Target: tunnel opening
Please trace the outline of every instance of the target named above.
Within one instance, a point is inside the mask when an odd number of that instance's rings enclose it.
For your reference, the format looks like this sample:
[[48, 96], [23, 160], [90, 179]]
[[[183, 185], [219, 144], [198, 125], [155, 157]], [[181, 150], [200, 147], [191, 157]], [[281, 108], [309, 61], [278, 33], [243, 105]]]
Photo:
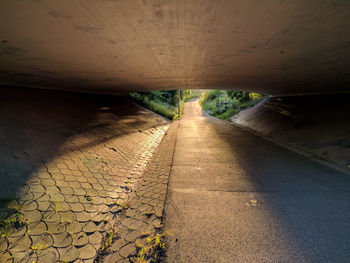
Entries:
[[183, 89], [181, 90], [161, 90], [129, 93], [129, 96], [138, 103], [153, 111], [154, 111], [171, 120], [179, 120], [184, 112], [184, 103], [191, 100], [199, 100], [200, 104], [207, 113], [217, 118], [229, 121], [242, 110], [254, 106], [268, 96], [259, 93], [229, 90], [195, 90]]

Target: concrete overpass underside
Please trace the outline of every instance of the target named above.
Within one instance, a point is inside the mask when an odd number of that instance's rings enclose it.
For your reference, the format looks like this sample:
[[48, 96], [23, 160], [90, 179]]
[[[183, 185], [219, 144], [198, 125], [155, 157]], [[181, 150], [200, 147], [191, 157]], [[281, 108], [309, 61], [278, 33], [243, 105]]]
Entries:
[[249, 90], [276, 95], [334, 92], [349, 91], [350, 41], [350, 2], [346, 0], [265, 1], [239, 0], [216, 1], [208, 0], [139, 0], [102, 1], [84, 0], [67, 1], [63, 0], [2, 0], [0, 4], [0, 85], [9, 85], [110, 93], [120, 93], [136, 90], [204, 88]]

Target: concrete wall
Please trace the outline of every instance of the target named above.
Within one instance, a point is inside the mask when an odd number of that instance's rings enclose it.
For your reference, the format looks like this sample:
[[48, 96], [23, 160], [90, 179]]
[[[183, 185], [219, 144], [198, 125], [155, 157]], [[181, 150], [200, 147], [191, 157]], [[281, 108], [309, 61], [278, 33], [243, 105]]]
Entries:
[[243, 111], [238, 115], [234, 117], [234, 123], [240, 125], [266, 137], [283, 144], [302, 151], [321, 161], [325, 161], [346, 172], [350, 172], [350, 94], [344, 94], [342, 95], [296, 96], [297, 97], [275, 97], [267, 99], [256, 106]]

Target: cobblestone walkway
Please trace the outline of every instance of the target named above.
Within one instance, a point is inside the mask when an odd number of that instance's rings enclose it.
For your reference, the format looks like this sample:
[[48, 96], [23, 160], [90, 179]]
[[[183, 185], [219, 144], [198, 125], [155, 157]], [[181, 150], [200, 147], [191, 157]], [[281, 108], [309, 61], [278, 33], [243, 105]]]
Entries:
[[[2, 105], [0, 128], [0, 143], [7, 148], [2, 148], [1, 170], [2, 194], [6, 192], [6, 179], [11, 187], [16, 183], [10, 180], [11, 173], [17, 176], [20, 187], [16, 190], [16, 198], [8, 206], [17, 209], [23, 216], [24, 224], [18, 228], [14, 228], [0, 238], [0, 262], [93, 262], [102, 243], [117, 221], [121, 208], [125, 206], [136, 189], [148, 163], [163, 137], [168, 127], [168, 122], [150, 112], [117, 98], [112, 102], [95, 104], [94, 96], [67, 95], [57, 99], [57, 94], [35, 92], [35, 100], [28, 99], [19, 106], [17, 97], [11, 93]], [[146, 203], [144, 207], [136, 207], [141, 211], [147, 211], [154, 206], [163, 208], [165, 188], [152, 183], [152, 191], [147, 191], [150, 186], [141, 183], [140, 187], [145, 189], [137, 192], [137, 196], [142, 193], [147, 196], [139, 200]], [[70, 113], [89, 119], [88, 123], [78, 125], [73, 121], [67, 124], [63, 122], [54, 129], [42, 131], [43, 128], [52, 128], [52, 118], [56, 122], [68, 118], [64, 115], [65, 107], [70, 107]], [[44, 154], [50, 150], [50, 138], [43, 137], [40, 145], [40, 135], [47, 136], [46, 131], [50, 134], [64, 134], [64, 139], [57, 145], [54, 153], [47, 159]], [[38, 118], [37, 114], [47, 117], [41, 124], [45, 127], [31, 123], [33, 115]], [[154, 210], [155, 215], [148, 219], [158, 225], [161, 211]], [[25, 142], [31, 146], [21, 150], [22, 144], [16, 144], [16, 135], [21, 142], [25, 136]], [[25, 111], [31, 106], [37, 109], [26, 115]], [[126, 215], [136, 214], [135, 209], [128, 209]], [[91, 113], [91, 105], [96, 108], [92, 116], [84, 116]], [[79, 101], [81, 107], [68, 106]], [[67, 96], [70, 101], [62, 104], [56, 100], [67, 100]], [[123, 221], [124, 227], [129, 227], [128, 221]], [[122, 257], [126, 248], [119, 250]], [[151, 183], [144, 177], [141, 182]], [[17, 131], [24, 122], [22, 131]], [[11, 98], [15, 104], [11, 109]], [[132, 113], [128, 115], [124, 114], [126, 110]], [[36, 148], [44, 147], [44, 150], [35, 150]], [[158, 179], [165, 183], [161, 175]], [[28, 173], [28, 167], [33, 169]], [[24, 168], [26, 163], [30, 166]], [[121, 226], [120, 231], [125, 231]], [[131, 235], [128, 240], [132, 241]], [[23, 133], [21, 138], [19, 132]], [[49, 102], [44, 100], [54, 100]]]
[[117, 223], [118, 238], [106, 252], [107, 256], [101, 259], [100, 262], [108, 263], [121, 262], [136, 262], [138, 255], [138, 250], [147, 244], [146, 239], [152, 237], [165, 231], [163, 228], [162, 221], [164, 206], [167, 193], [167, 189], [172, 161], [175, 145], [178, 126], [178, 122], [174, 122], [170, 127], [147, 168], [146, 172], [138, 184], [136, 192], [129, 202], [128, 207], [123, 215], [122, 214]]

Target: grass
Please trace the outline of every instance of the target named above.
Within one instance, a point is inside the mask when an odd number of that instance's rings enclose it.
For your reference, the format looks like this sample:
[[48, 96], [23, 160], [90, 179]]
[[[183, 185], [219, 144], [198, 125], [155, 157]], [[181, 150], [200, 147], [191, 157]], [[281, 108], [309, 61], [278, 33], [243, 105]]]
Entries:
[[108, 232], [106, 237], [103, 242], [101, 247], [98, 251], [97, 253], [97, 257], [96, 257], [94, 262], [102, 262], [104, 255], [105, 257], [108, 253], [107, 250], [118, 237], [118, 230], [112, 229], [114, 230], [112, 230]]
[[247, 108], [253, 106], [263, 99], [265, 96], [260, 94], [254, 93], [245, 94], [238, 92], [233, 92], [222, 90], [212, 90], [203, 93], [199, 101], [199, 102], [203, 109], [207, 111], [211, 115], [222, 120], [231, 121], [232, 117], [237, 114], [242, 110]]
[[118, 235], [118, 231], [116, 230], [110, 230], [112, 231], [108, 232], [107, 237], [100, 250], [100, 253], [102, 253], [110, 246], [117, 237]]
[[160, 256], [164, 255], [165, 250], [166, 248], [164, 239], [167, 234], [168, 233], [164, 233], [162, 234], [158, 234], [152, 237], [148, 237], [144, 245], [137, 243], [137, 250], [138, 254], [136, 260], [137, 263], [141, 263], [156, 262], [158, 261]]
[[133, 92], [129, 94], [131, 98], [140, 104], [149, 109], [171, 120], [173, 120], [175, 116], [176, 112], [175, 113], [176, 109], [175, 106], [172, 105], [159, 99], [153, 98], [143, 94], [135, 92]]
[[200, 98], [203, 92], [203, 90], [191, 90], [191, 99], [195, 99]]
[[9, 207], [8, 208], [8, 204], [15, 198], [8, 198], [4, 199], [0, 199], [0, 236], [2, 237], [6, 237], [13, 228], [17, 229], [26, 224], [26, 223], [23, 218], [23, 214], [21, 212], [21, 206]]
[[180, 116], [178, 110], [178, 105], [179, 91], [173, 90], [169, 91], [161, 91], [139, 92], [133, 92], [128, 95], [138, 103], [151, 110], [171, 120], [175, 120], [180, 119], [183, 113], [184, 106], [184, 102], [192, 96], [190, 90], [181, 90], [180, 111]]
[[115, 204], [117, 204], [117, 205], [123, 208], [123, 210], [125, 210], [129, 208], [129, 205], [126, 203], [122, 201]]
[[175, 114], [176, 108], [168, 104], [160, 102], [161, 101], [152, 101], [145, 98], [143, 101], [143, 102], [147, 108], [153, 111], [158, 113], [163, 116], [169, 119], [174, 119], [176, 114], [176, 112]]
[[44, 245], [40, 243], [36, 244], [34, 247], [32, 244], [31, 249], [34, 251], [38, 251], [46, 249], [48, 246], [47, 244]]

